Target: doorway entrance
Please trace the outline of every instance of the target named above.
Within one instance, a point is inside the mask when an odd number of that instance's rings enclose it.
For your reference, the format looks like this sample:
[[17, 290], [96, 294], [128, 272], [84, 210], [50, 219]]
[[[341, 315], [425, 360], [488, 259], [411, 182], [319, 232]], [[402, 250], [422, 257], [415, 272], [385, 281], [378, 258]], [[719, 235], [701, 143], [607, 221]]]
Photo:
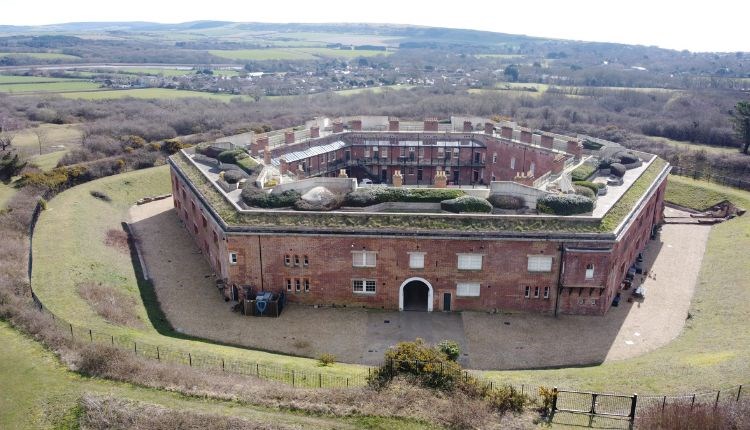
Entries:
[[403, 282], [400, 288], [399, 295], [399, 309], [413, 311], [433, 311], [433, 292], [431, 284], [422, 278], [410, 278]]
[[443, 310], [446, 311], [451, 311], [451, 300], [452, 298], [451, 293], [447, 292], [443, 294]]

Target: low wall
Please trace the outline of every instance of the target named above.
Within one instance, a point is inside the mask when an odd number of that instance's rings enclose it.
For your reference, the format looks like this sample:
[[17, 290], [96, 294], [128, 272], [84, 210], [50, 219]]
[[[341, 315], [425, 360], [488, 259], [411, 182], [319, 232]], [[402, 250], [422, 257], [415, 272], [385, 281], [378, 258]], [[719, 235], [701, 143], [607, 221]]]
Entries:
[[324, 187], [330, 190], [331, 192], [344, 194], [354, 190], [357, 188], [357, 183], [355, 178], [339, 178], [318, 177], [314, 178], [310, 178], [288, 183], [281, 184], [274, 187], [271, 192], [273, 194], [279, 194], [285, 191], [294, 190], [303, 194], [313, 188], [320, 186]]
[[490, 195], [496, 194], [513, 196], [522, 198], [527, 206], [531, 209], [536, 209], [536, 203], [538, 198], [548, 193], [542, 190], [524, 185], [511, 181], [496, 181], [490, 183]]

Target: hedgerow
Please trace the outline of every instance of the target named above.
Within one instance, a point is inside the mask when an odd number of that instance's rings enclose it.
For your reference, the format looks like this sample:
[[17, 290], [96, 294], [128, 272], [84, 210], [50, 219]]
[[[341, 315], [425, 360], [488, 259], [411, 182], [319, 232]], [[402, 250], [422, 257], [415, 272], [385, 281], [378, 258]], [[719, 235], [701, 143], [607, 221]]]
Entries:
[[594, 201], [584, 196], [575, 194], [549, 194], [541, 197], [537, 200], [537, 209], [540, 213], [544, 213], [558, 215], [573, 215], [585, 213], [593, 211], [594, 205]]

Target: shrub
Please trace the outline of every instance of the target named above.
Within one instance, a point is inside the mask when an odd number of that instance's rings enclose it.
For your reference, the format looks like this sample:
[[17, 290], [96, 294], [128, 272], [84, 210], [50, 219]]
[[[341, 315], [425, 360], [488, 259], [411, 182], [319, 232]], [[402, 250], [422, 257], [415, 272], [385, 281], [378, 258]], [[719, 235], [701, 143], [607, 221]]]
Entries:
[[335, 355], [328, 353], [324, 353], [319, 356], [318, 360], [320, 366], [327, 366], [331, 365], [335, 363], [336, 359]]
[[442, 340], [437, 344], [437, 348], [446, 355], [449, 360], [456, 361], [459, 357], [461, 352], [460, 347], [456, 341], [450, 340]]
[[603, 188], [606, 186], [604, 183], [585, 181], [574, 181], [573, 184], [576, 185], [586, 187], [592, 190], [595, 194], [598, 193], [599, 189]]
[[589, 188], [584, 186], [578, 185], [574, 185], [574, 188], [575, 194], [587, 197], [588, 198], [594, 200], [596, 199], [596, 192], [593, 191]]
[[522, 209], [525, 205], [524, 199], [520, 197], [507, 195], [498, 194], [494, 194], [489, 196], [488, 200], [494, 207], [502, 209]]
[[619, 163], [613, 163], [610, 167], [610, 173], [614, 175], [619, 177], [623, 177], [627, 169], [625, 166]]
[[91, 196], [104, 201], [107, 202], [111, 202], [111, 198], [106, 194], [102, 192], [94, 190], [90, 191]]
[[603, 145], [599, 143], [589, 140], [585, 140], [583, 143], [583, 148], [589, 150], [599, 150]]
[[345, 205], [359, 207], [363, 207], [386, 202], [428, 202], [437, 203], [449, 199], [453, 199], [464, 195], [464, 191], [451, 189], [414, 189], [402, 188], [380, 187], [375, 187], [371, 188], [361, 188], [347, 194], [345, 200]]
[[492, 205], [485, 199], [475, 196], [465, 195], [452, 199], [441, 201], [441, 209], [455, 213], [490, 213], [492, 210]]
[[689, 402], [685, 402], [667, 405], [663, 409], [661, 404], [649, 406], [638, 412], [637, 427], [647, 429], [677, 430], [688, 429], [750, 429], [750, 402], [741, 401], [739, 402], [721, 402], [716, 405], [697, 404], [693, 405]]
[[47, 200], [44, 200], [46, 199], [40, 197], [38, 200], [39, 205], [41, 210], [43, 211], [47, 209]]
[[588, 179], [597, 169], [595, 166], [587, 164], [582, 164], [571, 172], [571, 177], [573, 181], [582, 181]]
[[553, 400], [555, 395], [553, 389], [545, 386], [540, 386], [538, 389], [539, 398], [541, 399], [540, 411], [545, 417], [550, 410], [552, 406]]
[[242, 179], [248, 178], [246, 174], [239, 170], [229, 170], [224, 172], [223, 177], [224, 181], [230, 184], [234, 184], [238, 183]]
[[133, 297], [125, 294], [112, 287], [99, 283], [89, 282], [78, 284], [78, 294], [82, 298], [93, 308], [96, 313], [108, 321], [115, 324], [131, 326], [140, 326], [141, 324], [138, 317], [135, 313], [136, 301]]
[[238, 160], [248, 157], [248, 154], [243, 151], [239, 149], [233, 150], [227, 150], [220, 153], [216, 158], [220, 161], [224, 163], [236, 164]]
[[500, 413], [513, 412], [518, 413], [522, 412], [524, 407], [527, 402], [527, 398], [511, 385], [490, 389], [483, 398], [489, 403], [490, 407]]
[[257, 188], [250, 182], [241, 192], [241, 198], [249, 206], [264, 208], [276, 208], [293, 206], [295, 203], [301, 196], [299, 192], [292, 190], [288, 190], [278, 194], [271, 194]]
[[449, 359], [442, 351], [427, 344], [423, 340], [418, 338], [413, 342], [400, 342], [385, 352], [385, 364], [372, 373], [368, 379], [368, 383], [372, 386], [378, 388], [386, 386], [395, 376], [402, 375], [414, 379], [423, 385], [432, 388], [447, 390], [452, 390], [461, 376], [461, 367], [455, 362]]
[[550, 194], [540, 197], [537, 201], [537, 210], [541, 213], [560, 215], [572, 215], [584, 213], [593, 211], [594, 206], [594, 201], [584, 196], [573, 194]]
[[636, 154], [631, 151], [622, 151], [617, 153], [612, 157], [618, 159], [618, 162], [622, 164], [630, 164], [637, 163], [641, 160]]

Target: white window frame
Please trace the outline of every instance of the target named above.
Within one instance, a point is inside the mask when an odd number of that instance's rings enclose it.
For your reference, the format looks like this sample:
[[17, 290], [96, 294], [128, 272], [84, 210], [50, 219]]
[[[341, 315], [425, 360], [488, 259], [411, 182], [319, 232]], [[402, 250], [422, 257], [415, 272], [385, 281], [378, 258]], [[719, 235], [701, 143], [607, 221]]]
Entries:
[[594, 278], [594, 274], [595, 266], [592, 264], [588, 264], [586, 268], [585, 277], [586, 280], [590, 280]]
[[[376, 294], [377, 290], [377, 284], [376, 280], [372, 279], [352, 279], [352, 289], [353, 293], [358, 294], [363, 294], [372, 295]], [[373, 291], [367, 291], [371, 285]]]
[[230, 251], [228, 254], [229, 254], [229, 261], [230, 265], [236, 265], [238, 262], [238, 256], [237, 252]]
[[352, 267], [376, 267], [377, 263], [377, 251], [352, 251]]
[[304, 292], [309, 292], [310, 290], [310, 282], [309, 278], [304, 278], [303, 280]]
[[530, 299], [530, 286], [525, 286], [524, 289], [524, 297], [528, 299], [529, 297]]
[[457, 266], [458, 270], [482, 270], [483, 260], [483, 254], [467, 253], [457, 253]]
[[493, 153], [492, 160], [492, 164], [496, 164], [497, 162], [497, 157], [498, 159], [497, 153]]
[[527, 263], [527, 270], [530, 272], [551, 272], [552, 270], [553, 261], [552, 256], [540, 255], [529, 255]]
[[544, 289], [543, 298], [545, 299], [549, 299], [550, 292], [550, 288], [549, 286], [545, 286]]
[[292, 292], [292, 286], [293, 282], [291, 278], [286, 278], [285, 281], [286, 287], [286, 291], [291, 292]]
[[409, 268], [414, 269], [423, 269], [425, 266], [425, 259], [424, 259], [426, 252], [408, 252], [409, 258]]
[[541, 287], [537, 286], [535, 287], [534, 288], [534, 298], [539, 298], [540, 296], [540, 288]]
[[295, 292], [297, 293], [301, 292], [301, 288], [302, 280], [299, 278], [295, 278], [294, 281], [295, 288]]
[[456, 286], [456, 297], [480, 297], [481, 286], [479, 282], [459, 282]]

